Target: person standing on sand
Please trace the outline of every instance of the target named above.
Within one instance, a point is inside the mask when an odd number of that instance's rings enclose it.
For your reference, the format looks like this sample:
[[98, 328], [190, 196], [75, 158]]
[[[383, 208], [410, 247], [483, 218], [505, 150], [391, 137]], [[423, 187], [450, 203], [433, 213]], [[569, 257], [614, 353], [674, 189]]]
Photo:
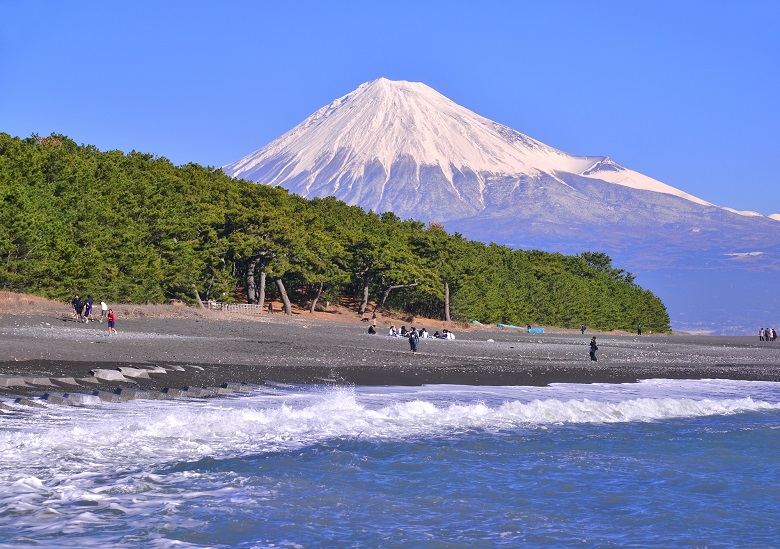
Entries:
[[598, 349], [595, 336], [593, 336], [591, 340], [589, 345], [590, 349], [589, 352], [591, 362], [592, 361], [597, 361], [596, 352]]
[[102, 323], [104, 319], [106, 319], [107, 318], [108, 308], [107, 304], [103, 301], [100, 302], [101, 308], [101, 314], [100, 323]]
[[417, 332], [415, 328], [411, 326], [411, 330], [408, 333], [408, 340], [410, 345], [410, 349], [413, 353], [417, 353], [419, 342], [419, 337]]
[[640, 336], [642, 335], [642, 326], [640, 322], [637, 327], [637, 335]]
[[86, 303], [85, 301], [83, 302], [79, 300], [76, 303], [77, 322], [82, 322], [82, 321], [86, 322], [84, 315], [84, 310]]
[[586, 328], [584, 324], [585, 323], [581, 324], [581, 333], [583, 336], [586, 330]]
[[84, 322], [87, 323], [90, 321], [91, 313], [92, 315], [92, 300], [90, 296], [89, 295], [87, 299], [84, 303]]
[[108, 334], [109, 336], [118, 334], [115, 328], [115, 315], [113, 309], [109, 309], [107, 314], [108, 324]]
[[94, 322], [93, 311], [93, 299], [91, 295], [89, 295], [88, 294], [86, 304], [87, 302], [86, 311], [86, 321], [90, 321]]
[[758, 335], [759, 333], [759, 341], [764, 341], [764, 330], [763, 328], [759, 328]]
[[78, 309], [80, 304], [79, 295], [77, 294], [76, 293], [74, 298], [71, 302], [73, 313], [73, 317], [78, 320]]

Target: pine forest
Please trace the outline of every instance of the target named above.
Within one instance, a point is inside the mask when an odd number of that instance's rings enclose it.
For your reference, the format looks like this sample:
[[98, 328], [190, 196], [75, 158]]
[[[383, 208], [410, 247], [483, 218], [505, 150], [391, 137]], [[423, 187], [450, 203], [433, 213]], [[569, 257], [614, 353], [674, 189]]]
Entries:
[[271, 298], [283, 302], [287, 313], [293, 305], [310, 311], [327, 303], [352, 303], [357, 314], [369, 314], [377, 308], [445, 320], [569, 327], [584, 325], [599, 330], [634, 329], [639, 322], [648, 331], [670, 331], [667, 309], [655, 295], [635, 284], [633, 275], [612, 265], [611, 257], [594, 250], [571, 256], [470, 241], [433, 223], [401, 219], [389, 212], [378, 214], [329, 198], [307, 200], [277, 188], [229, 178], [221, 170], [192, 163], [178, 166], [163, 157], [138, 152], [102, 151], [61, 136], [17, 138], [0, 132], [0, 289], [28, 293], [65, 301], [78, 292], [108, 301], [128, 303], [163, 303], [171, 300], [263, 303]]

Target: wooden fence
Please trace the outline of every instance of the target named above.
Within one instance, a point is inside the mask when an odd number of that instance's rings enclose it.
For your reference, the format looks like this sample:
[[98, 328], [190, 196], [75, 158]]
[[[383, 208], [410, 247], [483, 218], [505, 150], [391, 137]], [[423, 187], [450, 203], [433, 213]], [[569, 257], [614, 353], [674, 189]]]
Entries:
[[261, 306], [257, 304], [226, 303], [224, 303], [213, 301], [208, 301], [208, 309], [232, 313], [257, 314], [262, 314]]

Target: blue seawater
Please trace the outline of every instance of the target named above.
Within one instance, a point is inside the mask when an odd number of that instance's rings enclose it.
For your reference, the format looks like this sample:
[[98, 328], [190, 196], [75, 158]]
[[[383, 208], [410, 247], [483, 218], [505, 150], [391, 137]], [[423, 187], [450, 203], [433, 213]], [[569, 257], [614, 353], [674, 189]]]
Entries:
[[20, 410], [0, 414], [0, 547], [214, 547], [218, 548], [319, 547], [780, 547], [780, 383], [654, 380], [622, 385], [556, 385], [544, 388], [439, 386], [334, 388], [306, 386], [260, 391], [245, 397], [184, 401], [135, 401], [119, 404]]

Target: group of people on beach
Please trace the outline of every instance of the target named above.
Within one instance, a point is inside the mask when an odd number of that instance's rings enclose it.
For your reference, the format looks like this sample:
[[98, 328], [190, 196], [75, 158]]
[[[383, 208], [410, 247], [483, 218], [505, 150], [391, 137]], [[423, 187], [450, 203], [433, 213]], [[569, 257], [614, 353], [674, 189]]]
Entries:
[[[86, 323], [95, 321], [93, 314], [93, 298], [89, 294], [86, 299], [82, 301], [77, 293], [71, 302], [73, 318], [78, 322]], [[101, 324], [105, 318], [108, 323], [108, 332], [109, 336], [117, 334], [115, 327], [115, 315], [112, 309], [109, 309], [105, 301], [100, 301], [101, 315], [98, 320]]]
[[396, 329], [394, 325], [391, 325], [387, 335], [393, 337], [408, 337], [414, 334], [420, 339], [456, 339], [453, 333], [445, 328], [441, 333], [437, 331], [432, 335], [428, 333], [425, 328], [421, 328], [418, 330], [412, 327], [408, 330], [404, 325], [400, 329]]
[[[410, 349], [413, 353], [418, 351], [419, 339], [446, 339], [455, 340], [454, 334], [445, 328], [441, 333], [437, 331], [432, 335], [424, 328], [416, 329], [413, 325], [408, 331], [405, 325], [398, 329], [392, 324], [388, 331], [387, 335], [391, 337], [407, 338], [410, 345]], [[376, 324], [372, 323], [368, 329], [368, 334], [373, 335], [377, 333], [376, 328]]]
[[774, 328], [759, 328], [759, 341], [775, 341], [777, 338], [777, 334]]

